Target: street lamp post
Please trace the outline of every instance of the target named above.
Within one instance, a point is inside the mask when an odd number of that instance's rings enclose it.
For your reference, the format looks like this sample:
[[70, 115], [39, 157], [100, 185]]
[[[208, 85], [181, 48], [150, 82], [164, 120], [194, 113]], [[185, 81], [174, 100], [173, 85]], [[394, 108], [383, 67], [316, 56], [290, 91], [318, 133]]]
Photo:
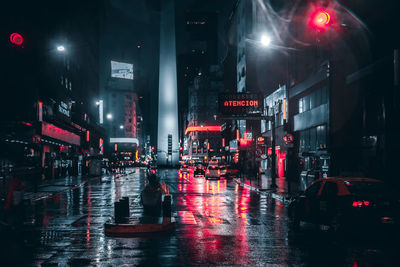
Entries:
[[[271, 182], [270, 189], [274, 190], [277, 188], [276, 179], [276, 153], [275, 149], [276, 143], [275, 119], [275, 111], [274, 107], [269, 107], [268, 109], [268, 113], [265, 117], [265, 115], [261, 116], [266, 120], [271, 122], [271, 171]], [[269, 114], [272, 113], [271, 115]]]

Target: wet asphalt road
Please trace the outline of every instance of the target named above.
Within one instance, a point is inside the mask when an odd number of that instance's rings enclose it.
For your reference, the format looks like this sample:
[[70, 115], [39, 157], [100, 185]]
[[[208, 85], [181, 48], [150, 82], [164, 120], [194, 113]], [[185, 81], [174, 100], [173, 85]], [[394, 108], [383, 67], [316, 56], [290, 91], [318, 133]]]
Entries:
[[93, 179], [79, 187], [63, 191], [53, 197], [37, 201], [27, 211], [36, 221], [37, 225], [22, 232], [3, 234], [1, 252], [2, 266], [205, 266], [371, 266], [399, 266], [398, 257], [400, 245], [388, 236], [371, 237], [367, 234], [339, 237], [311, 225], [302, 225], [302, 231], [295, 233], [290, 232], [287, 225], [286, 207], [280, 202], [226, 180], [214, 181], [189, 176], [179, 177], [177, 170], [159, 170], [160, 179], [168, 184], [173, 198], [173, 210], [178, 222], [177, 230], [170, 234], [129, 238], [108, 237], [104, 235], [103, 224], [113, 216], [113, 202], [127, 195], [131, 199], [131, 217], [141, 217], [143, 211], [139, 203], [139, 193], [143, 189], [145, 180], [145, 170], [137, 168], [135, 173], [118, 178], [108, 177]]

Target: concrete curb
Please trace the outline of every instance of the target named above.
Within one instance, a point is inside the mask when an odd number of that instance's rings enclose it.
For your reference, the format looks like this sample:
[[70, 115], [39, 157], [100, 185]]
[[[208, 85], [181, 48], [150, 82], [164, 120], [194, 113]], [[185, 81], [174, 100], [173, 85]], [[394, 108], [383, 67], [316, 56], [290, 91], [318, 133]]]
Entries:
[[286, 205], [288, 204], [290, 199], [285, 196], [281, 195], [277, 193], [268, 191], [260, 190], [260, 189], [247, 184], [242, 183], [239, 179], [233, 179], [236, 183], [251, 190], [275, 199], [281, 202]]

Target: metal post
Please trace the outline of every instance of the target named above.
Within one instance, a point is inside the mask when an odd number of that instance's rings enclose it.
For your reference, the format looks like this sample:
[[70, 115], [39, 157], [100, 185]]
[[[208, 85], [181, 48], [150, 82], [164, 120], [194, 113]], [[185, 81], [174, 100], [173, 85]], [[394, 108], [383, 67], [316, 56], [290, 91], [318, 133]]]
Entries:
[[275, 132], [275, 111], [273, 108], [273, 113], [271, 117], [271, 144], [272, 148], [271, 163], [271, 183], [270, 187], [271, 189], [275, 189], [277, 188], [276, 181], [276, 160], [275, 141], [276, 137]]

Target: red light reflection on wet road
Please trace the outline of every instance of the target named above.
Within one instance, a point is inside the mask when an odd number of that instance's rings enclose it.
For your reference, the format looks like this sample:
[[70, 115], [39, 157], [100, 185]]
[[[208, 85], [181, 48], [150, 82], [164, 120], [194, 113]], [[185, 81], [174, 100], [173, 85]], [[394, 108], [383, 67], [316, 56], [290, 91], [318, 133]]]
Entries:
[[[178, 191], [184, 193], [179, 195], [177, 199], [177, 204], [178, 210], [182, 209], [185, 211], [178, 211], [179, 218], [182, 228], [184, 243], [187, 244], [186, 248], [193, 259], [194, 263], [199, 262], [239, 264], [247, 263], [249, 250], [247, 232], [247, 214], [249, 210], [250, 194], [250, 190], [236, 188], [236, 198], [231, 198], [233, 192], [227, 189], [227, 180], [223, 179], [219, 180], [207, 180], [189, 175], [185, 177], [178, 176]], [[221, 252], [229, 250], [229, 255]], [[197, 224], [192, 223], [192, 220], [197, 221]]]

